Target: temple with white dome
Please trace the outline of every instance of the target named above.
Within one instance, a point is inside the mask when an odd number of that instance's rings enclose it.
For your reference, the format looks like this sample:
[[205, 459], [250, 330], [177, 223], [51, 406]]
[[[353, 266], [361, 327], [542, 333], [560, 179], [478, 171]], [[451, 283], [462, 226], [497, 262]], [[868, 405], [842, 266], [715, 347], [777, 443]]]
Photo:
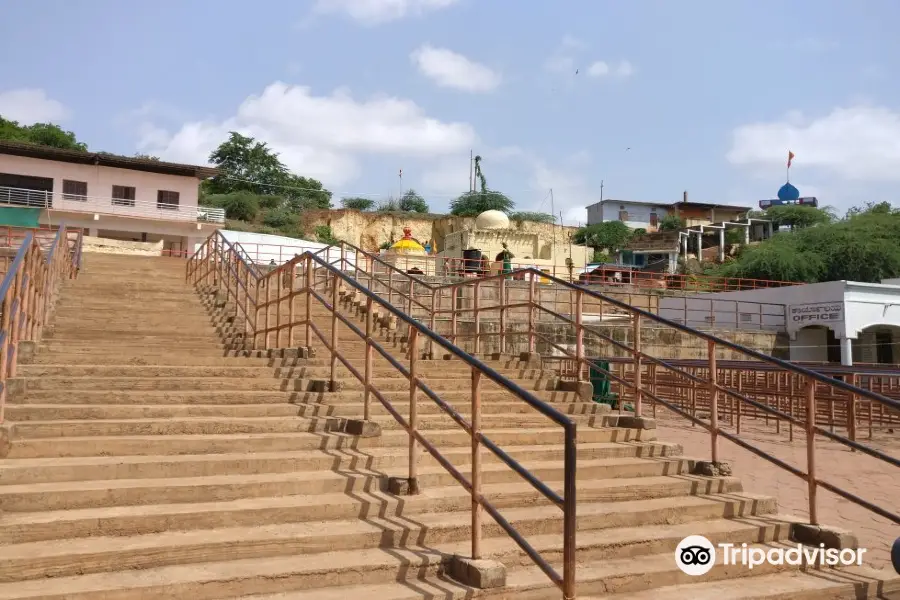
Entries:
[[[524, 224], [512, 223], [506, 214], [497, 210], [488, 210], [478, 215], [474, 221], [474, 226], [464, 226], [461, 230], [446, 234], [438, 256], [449, 260], [440, 261], [445, 271], [487, 274], [498, 274], [507, 269], [534, 267], [562, 278], [567, 278], [569, 273], [568, 264], [572, 265], [577, 273], [589, 262], [592, 256], [592, 249], [572, 244], [561, 228], [552, 228], [555, 234], [551, 236], [527, 230]], [[481, 260], [475, 261], [476, 252]], [[505, 266], [504, 253], [508, 254]]]

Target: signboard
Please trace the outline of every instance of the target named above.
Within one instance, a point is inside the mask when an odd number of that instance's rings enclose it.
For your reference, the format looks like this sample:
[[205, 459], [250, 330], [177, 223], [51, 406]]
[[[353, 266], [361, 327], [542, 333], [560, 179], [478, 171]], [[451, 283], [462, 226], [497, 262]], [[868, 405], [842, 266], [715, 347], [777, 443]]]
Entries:
[[819, 303], [796, 305], [789, 305], [789, 314], [790, 324], [796, 329], [812, 325], [832, 325], [844, 321], [844, 309], [843, 302], [828, 302], [824, 303]]
[[762, 210], [773, 206], [790, 205], [805, 205], [815, 207], [819, 205], [816, 197], [802, 197], [796, 200], [783, 200], [779, 199], [765, 200], [760, 200], [759, 205]]

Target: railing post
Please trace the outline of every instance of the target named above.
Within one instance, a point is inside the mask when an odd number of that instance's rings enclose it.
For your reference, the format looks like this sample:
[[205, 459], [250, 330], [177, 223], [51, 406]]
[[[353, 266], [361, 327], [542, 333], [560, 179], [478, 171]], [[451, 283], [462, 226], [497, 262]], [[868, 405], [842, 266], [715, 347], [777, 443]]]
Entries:
[[366, 304], [365, 329], [365, 343], [366, 341], [365, 356], [364, 387], [364, 421], [370, 421], [370, 415], [371, 375], [372, 377], [373, 355], [372, 337], [373, 329], [373, 301], [371, 297], [367, 295]]
[[473, 294], [474, 330], [475, 337], [474, 338], [474, 343], [473, 354], [478, 355], [480, 348], [480, 332], [481, 334], [480, 325], [480, 281], [476, 280], [473, 287]]
[[332, 284], [331, 308], [332, 312], [331, 325], [331, 349], [330, 372], [330, 388], [333, 392], [337, 389], [336, 380], [336, 373], [338, 358], [338, 319], [337, 315], [338, 311], [338, 288], [340, 280], [337, 273], [333, 273]]
[[414, 284], [415, 286], [415, 279], [410, 276], [409, 284], [409, 288], [406, 313], [412, 318], [413, 303], [413, 299], [415, 291]]
[[[438, 307], [438, 297], [439, 289], [431, 289], [431, 309], [429, 323], [429, 328], [434, 332], [436, 332], [436, 311]], [[433, 340], [429, 340], [429, 356], [433, 361], [435, 358], [435, 344]]]
[[[857, 417], [858, 398], [856, 394], [850, 394], [850, 399], [847, 411], [847, 415], [848, 423], [847, 422], [849, 440], [856, 441]], [[855, 373], [851, 377], [851, 384], [855, 387], [859, 387], [859, 375]]]
[[472, 541], [471, 553], [473, 559], [481, 559], [482, 523], [483, 511], [480, 501], [482, 484], [481, 451], [480, 437], [481, 425], [481, 372], [472, 367], [471, 376], [471, 410], [472, 414], [471, 427], [471, 447], [472, 453], [471, 460], [472, 464], [471, 515]]
[[272, 277], [270, 277], [271, 271], [269, 271], [261, 280], [265, 285], [265, 304], [263, 316], [263, 326], [265, 330], [264, 337], [264, 344], [263, 349], [268, 350], [270, 347], [270, 317], [269, 315], [271, 307], [272, 287], [271, 283]]
[[410, 356], [409, 363], [409, 379], [410, 383], [409, 394], [409, 425], [410, 429], [409, 446], [409, 471], [409, 494], [418, 494], [417, 467], [418, 446], [416, 436], [418, 431], [417, 402], [418, 378], [417, 372], [418, 352], [418, 329], [412, 326], [409, 337]]
[[13, 304], [17, 306], [15, 317], [11, 322], [8, 331], [9, 338], [8, 342], [11, 348], [7, 367], [8, 377], [15, 377], [17, 369], [17, 359], [20, 330], [21, 317], [23, 309], [23, 288], [25, 287], [24, 276], [24, 272], [27, 267], [28, 257], [27, 250], [22, 265], [17, 271], [15, 279]]
[[576, 549], [577, 513], [577, 431], [575, 422], [570, 422], [566, 429], [564, 445], [564, 469], [563, 508], [564, 514], [563, 579], [563, 592], [564, 600], [574, 600], [576, 596]]
[[506, 307], [507, 303], [507, 292], [506, 277], [499, 279], [500, 322], [499, 327], [499, 351], [501, 355], [505, 355], [506, 345], [506, 337], [507, 311]]
[[536, 285], [535, 274], [531, 271], [529, 281], [528, 302], [529, 306], [528, 311], [528, 353], [535, 353], [535, 307]]
[[288, 318], [289, 322], [288, 331], [288, 339], [287, 348], [293, 348], [294, 341], [295, 315], [295, 300], [296, 298], [294, 294], [296, 282], [295, 283], [296, 277], [297, 262], [294, 262], [290, 268], [289, 274], [288, 303]]
[[716, 343], [709, 339], [708, 344], [709, 391], [710, 396], [711, 456], [712, 463], [718, 463], [718, 403], [717, 369], [716, 356]]
[[583, 313], [583, 293], [580, 289], [575, 292], [575, 304], [574, 311], [575, 315], [576, 337], [576, 364], [577, 382], [583, 381], [583, 370], [585, 361], [584, 340]]
[[815, 439], [816, 413], [815, 380], [807, 378], [806, 403], [806, 414], [807, 470], [808, 492], [810, 524], [814, 525], [818, 525], [817, 511], [817, 502], [816, 498], [817, 490], [815, 459]]
[[633, 319], [633, 339], [634, 361], [634, 376], [635, 396], [634, 413], [636, 417], [642, 417], [642, 365], [641, 342], [641, 314], [635, 313]]
[[461, 288], [459, 287], [450, 287], [451, 299], [451, 339], [454, 345], [458, 345], [457, 337], [458, 333], [458, 317], [457, 313], [458, 309], [458, 301]]
[[312, 345], [312, 336], [311, 323], [312, 317], [311, 313], [312, 299], [312, 290], [314, 281], [313, 272], [313, 261], [311, 256], [305, 260], [306, 269], [305, 278], [306, 284], [305, 307], [305, 312], [306, 316], [305, 321], [306, 325], [305, 332], [305, 346], [308, 352]]

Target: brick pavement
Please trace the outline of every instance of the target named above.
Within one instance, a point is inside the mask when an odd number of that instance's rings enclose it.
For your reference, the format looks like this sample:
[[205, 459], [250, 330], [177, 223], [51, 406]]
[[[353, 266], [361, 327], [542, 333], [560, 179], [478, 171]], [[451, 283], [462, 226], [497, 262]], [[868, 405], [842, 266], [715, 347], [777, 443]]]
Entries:
[[[871, 456], [863, 455], [835, 442], [817, 437], [816, 467], [819, 478], [893, 512], [900, 512], [900, 472], [894, 467]], [[742, 479], [745, 491], [777, 497], [780, 512], [808, 519], [807, 483], [798, 477], [720, 437], [719, 458], [732, 463], [735, 476]], [[820, 523], [852, 531], [859, 537], [860, 546], [868, 549], [865, 565], [878, 568], [890, 567], [890, 547], [900, 535], [900, 526], [830, 492], [819, 488], [817, 503]], [[806, 435], [795, 428], [793, 442], [789, 441], [786, 425], [782, 425], [781, 435], [775, 433], [774, 422], [767, 427], [763, 419], [755, 420], [745, 418], [742, 424], [741, 438], [780, 459], [806, 471]], [[708, 460], [710, 456], [710, 435], [699, 426], [693, 427], [682, 418], [660, 408], [657, 414], [659, 440], [683, 445], [686, 456]], [[896, 457], [900, 455], [900, 433], [877, 432], [871, 441], [863, 437], [859, 441]]]

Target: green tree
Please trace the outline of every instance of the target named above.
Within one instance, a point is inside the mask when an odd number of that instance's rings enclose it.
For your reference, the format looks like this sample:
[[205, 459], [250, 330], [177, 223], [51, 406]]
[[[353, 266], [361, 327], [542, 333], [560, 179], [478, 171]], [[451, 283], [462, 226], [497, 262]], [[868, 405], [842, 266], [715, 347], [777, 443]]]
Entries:
[[217, 147], [210, 155], [209, 159], [220, 171], [219, 175], [205, 182], [204, 189], [207, 194], [228, 194], [240, 191], [245, 191], [261, 196], [278, 196], [283, 198], [287, 208], [295, 212], [319, 208], [330, 208], [332, 195], [320, 181], [290, 173], [277, 154], [264, 143], [235, 132], [230, 132], [228, 139]]
[[735, 260], [713, 270], [713, 274], [761, 279], [810, 282], [844, 280], [867, 282], [878, 282], [882, 279], [900, 276], [900, 247], [895, 241], [900, 238], [900, 214], [895, 212], [885, 213], [879, 211], [857, 214], [839, 221], [822, 223], [815, 227], [806, 227], [791, 233], [781, 233], [754, 247], [744, 248]]
[[133, 158], [148, 160], [156, 161], [160, 161], [160, 158], [158, 156], [140, 153], [135, 153]]
[[514, 202], [505, 195], [500, 192], [492, 191], [477, 191], [475, 192], [467, 192], [452, 200], [450, 206], [451, 210], [451, 214], [458, 216], [476, 216], [487, 210], [497, 210], [508, 214], [514, 207]]
[[366, 211], [370, 211], [375, 205], [375, 201], [368, 198], [356, 197], [341, 198], [341, 204], [344, 208], [357, 210], [365, 212]]
[[661, 231], [676, 231], [685, 227], [685, 220], [679, 214], [671, 213], [666, 215], [660, 220], [658, 228]]
[[315, 226], [314, 233], [318, 242], [326, 244], [338, 244], [339, 240], [335, 236], [330, 226], [326, 225]]
[[625, 246], [634, 234], [622, 221], [607, 221], [578, 229], [573, 235], [573, 243], [589, 246], [597, 250], [613, 253]]
[[481, 166], [482, 156], [476, 156], [474, 160], [474, 171], [480, 185], [480, 190], [467, 192], [454, 199], [450, 204], [451, 214], [458, 216], [475, 216], [487, 210], [497, 210], [509, 214], [514, 207], [514, 202], [501, 192], [494, 191], [489, 188]]
[[68, 150], [87, 151], [87, 144], [79, 142], [73, 132], [64, 130], [57, 125], [50, 123], [37, 123], [27, 126], [22, 126], [18, 122], [5, 119], [0, 116], [0, 139], [35, 144]]
[[883, 202], [877, 203], [870, 201], [861, 206], [853, 207], [847, 211], [846, 216], [849, 218], [865, 214], [877, 214], [886, 215], [894, 213], [897, 209], [894, 209], [892, 205], [888, 202]]
[[297, 215], [284, 209], [269, 210], [263, 218], [264, 225], [278, 229], [292, 228], [296, 226], [297, 222]]
[[801, 282], [815, 282], [820, 280], [826, 270], [826, 264], [822, 257], [813, 251], [803, 250], [786, 234], [779, 234], [769, 241], [754, 247], [748, 247], [743, 250], [737, 260], [725, 264], [717, 270], [717, 274], [729, 277]]
[[779, 206], [773, 206], [767, 209], [765, 218], [770, 219], [776, 229], [782, 226], [789, 226], [792, 231], [821, 224], [833, 222], [833, 216], [829, 211], [806, 205], [781, 205]]
[[510, 220], [521, 223], [527, 221], [541, 223], [556, 223], [556, 216], [547, 213], [527, 211], [518, 211], [509, 215]]
[[245, 190], [240, 190], [232, 193], [222, 194], [212, 194], [203, 196], [201, 204], [223, 208], [224, 207], [227, 219], [235, 219], [245, 221], [253, 221], [256, 217], [260, 208], [258, 198], [255, 194]]
[[414, 189], [410, 189], [399, 199], [399, 210], [406, 212], [429, 213], [429, 207], [423, 197], [416, 193]]

